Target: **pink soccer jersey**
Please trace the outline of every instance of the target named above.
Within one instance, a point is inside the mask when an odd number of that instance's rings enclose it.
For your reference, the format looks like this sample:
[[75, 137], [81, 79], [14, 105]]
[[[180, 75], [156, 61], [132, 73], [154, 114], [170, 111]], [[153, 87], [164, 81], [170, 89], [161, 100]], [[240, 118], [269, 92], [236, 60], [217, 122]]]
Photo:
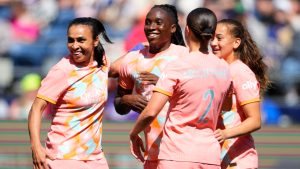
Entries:
[[[255, 75], [248, 66], [242, 62], [242, 61], [238, 60], [230, 64], [230, 71], [232, 78], [234, 89], [233, 102], [233, 106], [231, 111], [226, 112], [222, 112], [222, 120], [222, 124], [218, 127], [223, 128], [231, 128], [236, 126], [240, 124], [246, 118], [243, 111], [241, 107], [246, 104], [260, 101], [260, 87]], [[229, 139], [222, 143], [221, 156], [223, 169], [226, 165], [228, 167], [230, 163], [236, 163], [239, 168], [258, 168], [258, 157], [257, 152], [255, 149], [253, 138], [250, 134], [235, 138]]]
[[[151, 97], [154, 85], [143, 85], [139, 79], [139, 72], [145, 71], [154, 74], [159, 77], [162, 71], [166, 66], [169, 63], [188, 53], [187, 48], [177, 45], [171, 44], [167, 50], [161, 52], [154, 55], [149, 53], [149, 48], [147, 47], [139, 51], [133, 51], [127, 54], [124, 58], [119, 74], [119, 84], [122, 88], [127, 89], [132, 89], [134, 93], [144, 95], [149, 101]], [[169, 104], [167, 103], [157, 117], [145, 131], [146, 141], [146, 146], [145, 159], [150, 160], [157, 160], [159, 149], [160, 142], [162, 135], [162, 131], [165, 119]]]
[[217, 121], [221, 108], [222, 101], [230, 83], [230, 78], [228, 64], [223, 60], [212, 54], [203, 54], [199, 52], [191, 52], [188, 56], [180, 58], [179, 60], [169, 65], [161, 76], [154, 90], [170, 97], [170, 106], [164, 129], [160, 150], [159, 159], [164, 160], [195, 162], [218, 165], [220, 164], [220, 146], [214, 135], [214, 130], [216, 129]]
[[88, 67], [77, 67], [73, 64], [70, 64], [71, 60], [68, 56], [59, 62], [50, 70], [48, 74], [43, 80], [37, 96], [55, 105], [55, 112], [51, 127], [46, 140], [46, 151], [58, 159], [91, 160], [102, 159], [103, 155], [101, 143], [102, 137], [102, 121], [104, 106], [106, 102], [107, 98], [108, 68], [107, 66], [97, 67], [97, 62], [95, 61]]

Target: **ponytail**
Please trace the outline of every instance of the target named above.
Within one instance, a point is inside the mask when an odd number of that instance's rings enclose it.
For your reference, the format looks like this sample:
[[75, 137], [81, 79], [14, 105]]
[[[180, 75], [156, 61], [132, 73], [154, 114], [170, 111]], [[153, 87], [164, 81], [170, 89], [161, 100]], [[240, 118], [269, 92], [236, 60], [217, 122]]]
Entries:
[[256, 44], [252, 38], [249, 33], [240, 22], [237, 21], [232, 19], [224, 19], [220, 21], [219, 20], [218, 24], [223, 24], [227, 25], [230, 31], [230, 33], [233, 37], [241, 39], [241, 43], [237, 49], [235, 49], [234, 54], [253, 71], [257, 79], [260, 84], [260, 88], [263, 93], [268, 87], [270, 82], [269, 81], [267, 74], [267, 66], [263, 61], [263, 56], [260, 52]]

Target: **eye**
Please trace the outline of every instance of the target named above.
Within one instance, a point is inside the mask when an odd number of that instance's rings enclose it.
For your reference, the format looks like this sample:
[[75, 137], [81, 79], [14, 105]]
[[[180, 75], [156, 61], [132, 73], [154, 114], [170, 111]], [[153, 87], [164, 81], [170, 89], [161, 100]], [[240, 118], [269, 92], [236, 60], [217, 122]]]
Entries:
[[224, 38], [222, 36], [218, 36], [217, 34], [216, 38], [219, 42], [220, 41]]
[[149, 26], [147, 25], [150, 25], [151, 22], [147, 19], [146, 18], [145, 25]]
[[78, 40], [77, 41], [82, 43], [83, 42], [87, 39], [81, 37], [76, 39]]
[[73, 43], [74, 41], [74, 39], [69, 37], [68, 37], [67, 41], [69, 42], [67, 43]]
[[163, 20], [159, 19], [156, 21], [157, 25], [162, 25], [163, 24]]

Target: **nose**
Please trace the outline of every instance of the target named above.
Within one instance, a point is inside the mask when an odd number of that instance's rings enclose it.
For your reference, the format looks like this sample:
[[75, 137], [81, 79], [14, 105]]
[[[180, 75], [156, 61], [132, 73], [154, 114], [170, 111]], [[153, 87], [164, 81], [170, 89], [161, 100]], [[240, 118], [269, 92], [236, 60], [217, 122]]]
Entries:
[[150, 23], [147, 25], [145, 25], [145, 28], [149, 30], [153, 30], [157, 28], [156, 27], [157, 25], [153, 22], [151, 23]]
[[212, 47], [217, 45], [217, 38], [213, 38], [211, 41], [210, 45], [212, 46]]
[[77, 49], [79, 46], [78, 42], [74, 41], [76, 42], [73, 42], [71, 46], [73, 50], [74, 49]]

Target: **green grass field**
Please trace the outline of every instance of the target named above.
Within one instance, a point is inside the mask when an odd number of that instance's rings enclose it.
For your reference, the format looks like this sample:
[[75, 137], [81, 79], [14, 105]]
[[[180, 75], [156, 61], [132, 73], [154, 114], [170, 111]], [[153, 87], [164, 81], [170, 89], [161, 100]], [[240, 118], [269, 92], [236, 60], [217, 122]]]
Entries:
[[[275, 126], [263, 126], [261, 130], [255, 132], [254, 137], [259, 154], [259, 169], [300, 169], [300, 126], [293, 126], [286, 128], [279, 128]], [[31, 155], [26, 121], [20, 121], [0, 120], [0, 169], [28, 169], [32, 168]], [[128, 132], [132, 126], [132, 123], [120, 122], [105, 122], [103, 130], [103, 146], [105, 154], [111, 169], [138, 169], [142, 168], [141, 164], [130, 155], [129, 148]], [[49, 123], [48, 121], [44, 121], [42, 127], [42, 138], [45, 138]]]

